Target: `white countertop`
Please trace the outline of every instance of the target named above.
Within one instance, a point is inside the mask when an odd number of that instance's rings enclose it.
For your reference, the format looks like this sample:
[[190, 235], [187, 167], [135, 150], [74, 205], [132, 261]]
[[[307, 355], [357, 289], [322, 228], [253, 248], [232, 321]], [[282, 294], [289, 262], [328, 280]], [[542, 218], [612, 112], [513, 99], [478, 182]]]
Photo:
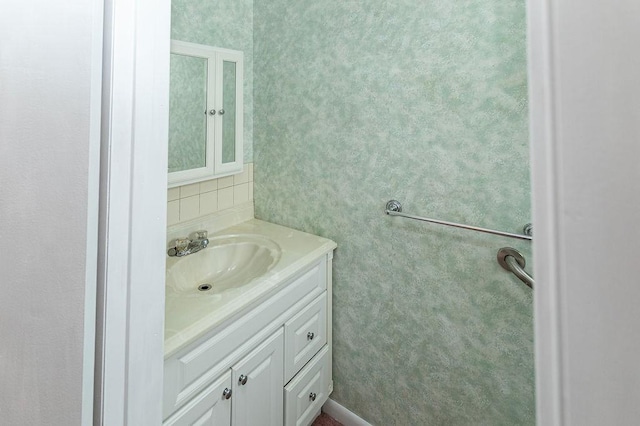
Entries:
[[[216, 295], [208, 295], [201, 297], [186, 297], [171, 291], [167, 291], [165, 313], [165, 337], [164, 352], [165, 358], [171, 355], [181, 348], [197, 339], [213, 328], [247, 307], [267, 298], [273, 294], [293, 276], [309, 264], [335, 248], [336, 244], [328, 239], [255, 219], [252, 219], [209, 236], [211, 238], [225, 235], [244, 234], [253, 234], [270, 238], [281, 247], [281, 256], [277, 264], [264, 275], [244, 285]], [[198, 256], [197, 252], [189, 256]]]

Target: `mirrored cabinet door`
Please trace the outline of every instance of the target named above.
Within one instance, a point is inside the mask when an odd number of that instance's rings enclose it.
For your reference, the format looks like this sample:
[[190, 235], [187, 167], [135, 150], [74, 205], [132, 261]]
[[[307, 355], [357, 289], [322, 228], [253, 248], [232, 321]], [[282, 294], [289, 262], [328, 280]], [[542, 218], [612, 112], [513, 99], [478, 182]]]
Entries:
[[243, 52], [172, 40], [171, 46], [168, 183], [169, 188], [242, 172], [243, 165]]
[[207, 107], [208, 103], [207, 94], [207, 84], [208, 62], [207, 58], [203, 58], [172, 53], [170, 60], [170, 94], [169, 117], [169, 162], [168, 167], [170, 173], [207, 168]]
[[243, 154], [242, 143], [243, 116], [242, 97], [242, 84], [238, 84], [243, 80], [242, 69], [242, 56], [232, 52], [219, 53], [216, 66], [220, 71], [217, 75], [221, 89], [218, 93], [217, 104], [222, 105], [219, 115], [221, 126], [217, 130], [221, 143], [216, 154], [216, 170], [231, 172], [238, 169], [242, 170], [242, 158]]

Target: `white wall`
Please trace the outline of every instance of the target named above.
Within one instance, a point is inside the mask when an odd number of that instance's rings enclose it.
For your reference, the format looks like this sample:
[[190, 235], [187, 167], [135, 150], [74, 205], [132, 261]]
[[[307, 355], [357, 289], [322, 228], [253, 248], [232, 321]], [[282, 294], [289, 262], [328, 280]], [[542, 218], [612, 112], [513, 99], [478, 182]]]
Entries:
[[[99, 122], [90, 116], [91, 106], [99, 105], [101, 25], [101, 2], [74, 0], [55, 2], [44, 0], [24, 0], [20, 2], [3, 3], [0, 15], [0, 247], [0, 422], [4, 425], [75, 425], [92, 414], [83, 410], [83, 401], [90, 406], [92, 381], [93, 317], [95, 270], [97, 195], [96, 190], [97, 176], [88, 166], [95, 163], [99, 139]], [[86, 349], [89, 355], [83, 364], [83, 353]], [[85, 295], [89, 301], [85, 318]]]
[[536, 333], [538, 388], [538, 425], [636, 425], [640, 415], [640, 370], [637, 359], [640, 352], [640, 248], [640, 89], [640, 3], [636, 0], [566, 0], [562, 1], [530, 1], [532, 94], [533, 163], [536, 276]]

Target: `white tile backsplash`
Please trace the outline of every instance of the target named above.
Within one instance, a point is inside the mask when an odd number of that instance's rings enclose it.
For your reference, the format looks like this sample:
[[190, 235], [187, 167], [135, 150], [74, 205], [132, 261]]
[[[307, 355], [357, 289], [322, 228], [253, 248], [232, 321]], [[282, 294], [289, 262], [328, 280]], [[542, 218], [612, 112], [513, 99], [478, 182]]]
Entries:
[[227, 209], [233, 207], [234, 203], [234, 187], [229, 187], [227, 188], [223, 188], [218, 190], [218, 206], [219, 210]]
[[234, 186], [246, 183], [250, 182], [249, 181], [249, 169], [248, 167], [244, 167], [243, 172], [239, 174], [237, 174], [233, 176], [234, 180]]
[[249, 193], [248, 188], [249, 184], [247, 183], [241, 183], [243, 184], [236, 185], [235, 184], [233, 188], [234, 192], [233, 198], [234, 196], [234, 204], [238, 204], [248, 202], [249, 200]]
[[167, 205], [167, 224], [172, 225], [176, 224], [180, 222], [180, 200], [170, 200]]
[[217, 190], [218, 188], [218, 179], [211, 179], [211, 180], [200, 182], [200, 194], [204, 193]]
[[179, 187], [169, 188], [168, 191], [167, 197], [168, 201], [170, 201], [179, 200], [180, 196], [180, 189]]
[[199, 194], [188, 197], [179, 199], [180, 207], [180, 221], [189, 220], [199, 216], [200, 214], [199, 208], [200, 206], [199, 200], [200, 198]]
[[167, 207], [167, 225], [174, 225], [200, 217], [219, 212], [248, 202], [253, 200], [253, 163], [249, 163], [244, 166], [243, 172], [239, 174], [169, 189], [167, 195], [168, 202]]
[[195, 183], [193, 184], [187, 185], [179, 187], [180, 189], [180, 199], [192, 196], [197, 195], [200, 193], [200, 185], [199, 183]]
[[218, 210], [217, 191], [208, 191], [210, 192], [200, 193], [200, 210], [199, 215], [211, 214]]
[[218, 189], [224, 188], [231, 187], [234, 185], [234, 176], [229, 176], [217, 179], [218, 181]]

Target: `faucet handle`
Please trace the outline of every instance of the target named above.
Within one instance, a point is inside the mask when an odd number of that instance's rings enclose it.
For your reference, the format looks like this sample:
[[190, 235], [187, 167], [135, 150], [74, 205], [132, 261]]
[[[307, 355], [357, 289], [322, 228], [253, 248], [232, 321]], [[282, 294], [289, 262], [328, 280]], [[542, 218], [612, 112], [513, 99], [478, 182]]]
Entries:
[[179, 238], [175, 240], [175, 249], [179, 252], [185, 251], [188, 247], [191, 241], [190, 239], [186, 238]]
[[187, 238], [178, 238], [173, 241], [173, 246], [169, 247], [167, 254], [171, 257], [179, 257], [185, 255], [189, 247], [191, 240]]
[[199, 231], [195, 231], [194, 236], [195, 234], [195, 239], [202, 240], [207, 239], [208, 235], [208, 232], [205, 230], [197, 230]]

